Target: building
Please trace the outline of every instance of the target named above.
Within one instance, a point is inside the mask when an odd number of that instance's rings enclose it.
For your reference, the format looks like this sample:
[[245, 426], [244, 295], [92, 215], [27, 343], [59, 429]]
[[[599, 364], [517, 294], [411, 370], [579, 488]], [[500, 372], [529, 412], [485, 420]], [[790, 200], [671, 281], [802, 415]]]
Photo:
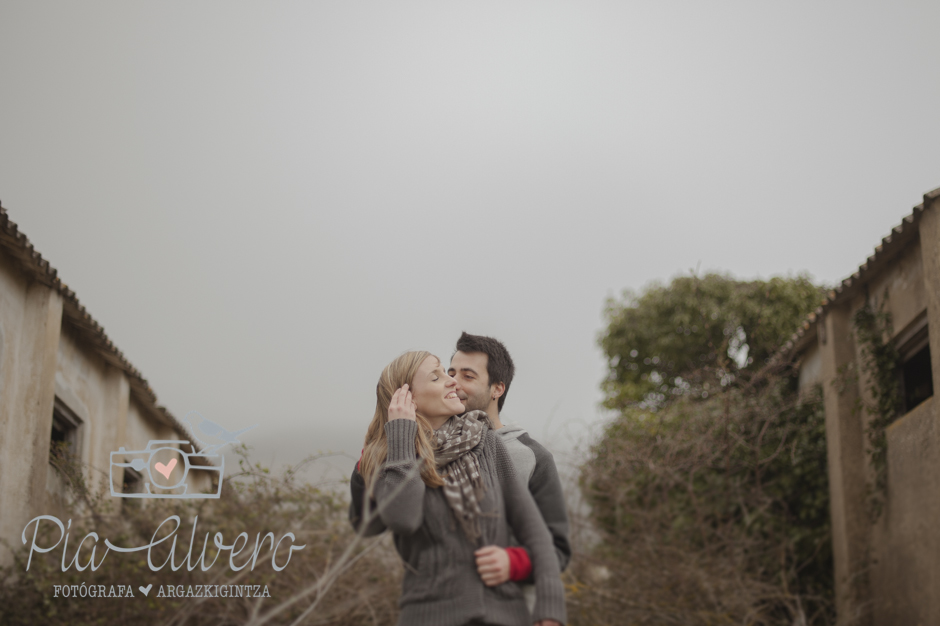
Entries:
[[[798, 360], [801, 389], [821, 384], [824, 398], [830, 487], [832, 531], [838, 623], [844, 625], [940, 624], [940, 412], [934, 391], [940, 388], [940, 188], [925, 195], [923, 201], [881, 243], [860, 269], [830, 293], [826, 301], [806, 322], [783, 350]], [[870, 436], [875, 418], [872, 369], [864, 365], [865, 342], [859, 338], [855, 315], [867, 303], [871, 310], [889, 312], [893, 328], [883, 339], [896, 350], [884, 370], [900, 393], [900, 406], [886, 414], [886, 488], [877, 488], [878, 462], [872, 459]]]
[[[192, 440], [183, 425], [161, 405], [144, 377], [128, 362], [53, 269], [0, 207], [0, 540], [17, 547], [26, 523], [37, 515], [60, 513], [66, 496], [64, 480], [50, 465], [51, 446], [60, 442], [80, 461], [87, 483], [93, 488], [110, 488], [118, 494], [148, 493], [150, 468], [111, 471], [112, 452], [145, 450], [150, 441]], [[213, 471], [193, 471], [184, 477], [184, 463], [169, 461], [168, 484], [185, 480], [190, 490], [213, 490]], [[0, 546], [0, 564], [8, 563], [12, 553]], [[165, 449], [164, 458], [177, 454]], [[180, 493], [182, 487], [164, 493]]]

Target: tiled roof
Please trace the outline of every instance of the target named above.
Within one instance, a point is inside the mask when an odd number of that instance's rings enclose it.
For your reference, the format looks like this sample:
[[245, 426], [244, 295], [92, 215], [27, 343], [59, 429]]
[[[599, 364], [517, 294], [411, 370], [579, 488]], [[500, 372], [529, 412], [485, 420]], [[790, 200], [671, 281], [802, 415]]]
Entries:
[[913, 212], [904, 218], [898, 226], [894, 227], [889, 235], [883, 238], [881, 244], [876, 247], [874, 253], [850, 276], [846, 278], [834, 289], [829, 292], [825, 300], [814, 312], [809, 314], [800, 327], [780, 351], [779, 356], [788, 356], [796, 349], [801, 348], [805, 342], [815, 336], [815, 324], [822, 314], [834, 304], [854, 295], [866, 284], [873, 275], [884, 267], [918, 236], [919, 221], [926, 207], [940, 197], [940, 187], [924, 194], [922, 203], [914, 207]]
[[0, 205], [0, 247], [17, 261], [21, 269], [29, 278], [56, 290], [63, 298], [63, 322], [68, 324], [89, 344], [104, 361], [121, 370], [127, 375], [132, 396], [158, 420], [176, 429], [180, 434], [188, 436], [188, 430], [164, 407], [158, 405], [156, 395], [143, 375], [129, 362], [108, 337], [103, 329], [86, 310], [74, 293], [58, 276], [57, 270], [50, 265], [33, 246], [28, 239], [9, 218], [6, 210]]

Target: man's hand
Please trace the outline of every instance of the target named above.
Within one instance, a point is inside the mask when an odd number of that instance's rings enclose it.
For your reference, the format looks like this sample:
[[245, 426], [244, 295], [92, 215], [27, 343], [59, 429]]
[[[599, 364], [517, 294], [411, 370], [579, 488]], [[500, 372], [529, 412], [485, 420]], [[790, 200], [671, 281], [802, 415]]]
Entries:
[[[485, 585], [492, 587], [507, 582], [510, 576], [510, 563], [508, 555], [504, 549], [494, 545], [487, 546], [475, 551], [476, 561], [478, 572]], [[546, 626], [552, 626], [547, 623]]]
[[388, 410], [388, 420], [405, 419], [416, 421], [415, 406], [409, 386], [406, 384], [394, 392]]

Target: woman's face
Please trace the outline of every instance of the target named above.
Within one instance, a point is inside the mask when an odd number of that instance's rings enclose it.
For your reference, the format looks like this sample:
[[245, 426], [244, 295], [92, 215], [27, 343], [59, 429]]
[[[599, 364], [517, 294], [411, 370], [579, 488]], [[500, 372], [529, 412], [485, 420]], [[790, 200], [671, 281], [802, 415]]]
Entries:
[[417, 408], [417, 412], [429, 419], [447, 417], [463, 413], [465, 409], [456, 392], [457, 382], [446, 373], [437, 357], [432, 355], [427, 357], [418, 368], [411, 386], [414, 401]]

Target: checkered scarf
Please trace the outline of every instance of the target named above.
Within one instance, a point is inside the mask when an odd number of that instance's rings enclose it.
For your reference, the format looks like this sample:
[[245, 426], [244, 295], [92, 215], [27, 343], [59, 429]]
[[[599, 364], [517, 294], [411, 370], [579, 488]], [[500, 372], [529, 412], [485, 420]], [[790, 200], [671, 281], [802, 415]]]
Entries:
[[478, 517], [482, 512], [479, 503], [484, 493], [484, 485], [478, 458], [472, 451], [483, 444], [483, 439], [490, 426], [489, 419], [484, 411], [471, 411], [464, 414], [452, 417], [434, 433], [437, 445], [435, 452], [436, 466], [444, 481], [443, 492], [446, 500], [453, 511], [458, 523], [472, 542], [480, 536]]

